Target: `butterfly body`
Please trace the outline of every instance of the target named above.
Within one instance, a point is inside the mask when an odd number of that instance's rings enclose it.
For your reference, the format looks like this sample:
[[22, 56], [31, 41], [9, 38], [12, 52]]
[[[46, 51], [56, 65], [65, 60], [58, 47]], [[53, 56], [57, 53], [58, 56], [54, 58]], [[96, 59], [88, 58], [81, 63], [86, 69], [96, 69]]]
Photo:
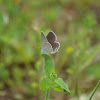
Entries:
[[57, 42], [56, 43], [57, 37], [53, 31], [50, 31], [47, 35], [46, 37], [42, 31], [41, 34], [41, 52], [54, 54], [55, 53], [57, 52], [60, 46], [60, 44], [61, 43]]

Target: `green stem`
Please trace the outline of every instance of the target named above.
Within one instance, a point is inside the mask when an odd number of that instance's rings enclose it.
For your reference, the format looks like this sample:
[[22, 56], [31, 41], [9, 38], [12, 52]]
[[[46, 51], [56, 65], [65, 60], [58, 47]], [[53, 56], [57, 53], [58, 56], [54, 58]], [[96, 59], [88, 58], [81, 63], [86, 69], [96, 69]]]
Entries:
[[[48, 100], [48, 97], [49, 91], [47, 79], [46, 80], [46, 86], [47, 84], [46, 89], [45, 100]], [[44, 69], [46, 78], [47, 78], [45, 66], [44, 64]]]
[[75, 65], [74, 69], [75, 73], [74, 71], [75, 75], [74, 79], [75, 78], [74, 80], [75, 82], [75, 94], [77, 98], [77, 100], [79, 100], [79, 77], [78, 79], [79, 75], [79, 67], [76, 54], [75, 53], [74, 51], [74, 67]]
[[100, 85], [100, 79], [93, 91], [89, 99], [90, 100], [91, 100], [97, 89]]
[[46, 92], [46, 98], [45, 96], [46, 99], [44, 100], [48, 100], [48, 96], [49, 90], [47, 87]]

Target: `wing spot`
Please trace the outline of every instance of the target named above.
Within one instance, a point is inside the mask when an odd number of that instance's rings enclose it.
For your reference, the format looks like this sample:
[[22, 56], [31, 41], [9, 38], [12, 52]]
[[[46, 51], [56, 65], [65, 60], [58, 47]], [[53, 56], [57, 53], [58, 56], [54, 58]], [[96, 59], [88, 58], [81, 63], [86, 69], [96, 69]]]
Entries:
[[50, 53], [52, 51], [51, 47], [50, 49]]
[[56, 51], [58, 49], [56, 48], [53, 50]]

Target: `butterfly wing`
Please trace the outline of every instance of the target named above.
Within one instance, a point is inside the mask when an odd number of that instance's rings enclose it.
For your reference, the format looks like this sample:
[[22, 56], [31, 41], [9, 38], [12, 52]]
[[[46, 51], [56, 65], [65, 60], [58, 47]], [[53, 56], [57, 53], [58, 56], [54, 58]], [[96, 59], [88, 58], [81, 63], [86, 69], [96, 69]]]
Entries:
[[48, 53], [54, 52], [53, 51], [51, 44], [48, 42], [44, 44], [41, 49], [41, 52]]
[[48, 41], [47, 43], [47, 40], [43, 32], [41, 32], [41, 52], [47, 53], [51, 53], [53, 50], [51, 45]]
[[55, 42], [51, 44], [53, 49], [53, 50], [52, 54], [56, 53], [60, 47], [60, 43], [59, 42]]
[[47, 35], [46, 37], [49, 43], [51, 44], [57, 40], [57, 37], [53, 31], [50, 31]]
[[47, 40], [43, 32], [41, 32], [41, 48], [47, 41]]

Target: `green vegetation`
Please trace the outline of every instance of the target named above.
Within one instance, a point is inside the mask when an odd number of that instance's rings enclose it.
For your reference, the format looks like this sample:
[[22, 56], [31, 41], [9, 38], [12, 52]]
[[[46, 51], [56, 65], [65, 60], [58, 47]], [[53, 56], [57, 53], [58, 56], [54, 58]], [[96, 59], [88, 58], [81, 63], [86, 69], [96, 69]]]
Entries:
[[[47, 90], [47, 94], [51, 100], [79, 100], [87, 98], [89, 100], [92, 91], [100, 79], [100, 13], [100, 1], [98, 0], [40, 0], [0, 0], [0, 100], [44, 100], [46, 94], [42, 90], [46, 90], [47, 85], [46, 80], [45, 74], [43, 71], [44, 63], [48, 65], [46, 76], [49, 77], [49, 96], [48, 93], [48, 88]], [[55, 32], [57, 36], [57, 41], [59, 41], [61, 46], [58, 53], [48, 56], [51, 60], [49, 64], [43, 61], [43, 57], [45, 58], [45, 56], [41, 57], [40, 46], [41, 48], [41, 31], [47, 33], [51, 30]], [[100, 89], [98, 86], [98, 90], [95, 93], [92, 100], [100, 100], [100, 97], [96, 94], [99, 93], [100, 95]], [[68, 91], [63, 93], [61, 90]], [[68, 95], [70, 89], [71, 94]], [[54, 62], [53, 64], [52, 59]], [[67, 83], [67, 85], [64, 84]], [[55, 65], [55, 70], [54, 68]]]
[[60, 91], [64, 90], [64, 91], [69, 93], [70, 95], [70, 92], [68, 88], [66, 82], [65, 84], [61, 78], [57, 78], [57, 75], [53, 73], [55, 73], [54, 70], [54, 66], [53, 61], [51, 57], [45, 54], [42, 54], [43, 58], [44, 56], [45, 61], [44, 72], [45, 76], [43, 78], [40, 83], [40, 86], [41, 90], [45, 90], [46, 92], [46, 100], [48, 100], [48, 93], [50, 88], [56, 91]]

